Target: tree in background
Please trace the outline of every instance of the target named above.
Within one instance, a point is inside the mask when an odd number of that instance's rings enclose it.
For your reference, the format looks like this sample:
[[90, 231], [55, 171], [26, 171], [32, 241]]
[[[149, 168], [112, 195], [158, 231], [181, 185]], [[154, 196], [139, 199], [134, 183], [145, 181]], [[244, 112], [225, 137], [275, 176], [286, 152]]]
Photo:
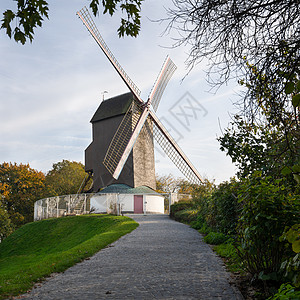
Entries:
[[58, 163], [54, 163], [52, 168], [46, 175], [45, 185], [46, 185], [48, 190], [47, 195], [48, 197], [62, 195], [74, 194], [78, 193], [80, 187], [86, 175], [83, 163], [72, 161], [64, 160]]
[[41, 172], [30, 168], [29, 164], [4, 163], [0, 164], [0, 240], [9, 235], [14, 229], [19, 227], [26, 223], [33, 221], [34, 207], [35, 201], [47, 197], [59, 195], [73, 194], [77, 193], [86, 174], [82, 163], [73, 161], [63, 160], [62, 162], [54, 163], [52, 169], [48, 172], [46, 176]]
[[173, 174], [159, 176], [161, 175], [156, 174], [156, 191], [160, 193], [176, 193], [187, 194], [191, 194], [195, 185], [194, 185], [190, 183], [186, 180], [182, 178], [177, 178], [172, 175]]
[[202, 202], [203, 200], [204, 199], [210, 196], [213, 191], [215, 190], [216, 186], [213, 179], [211, 181], [206, 178], [204, 178], [203, 183], [199, 185], [194, 187], [192, 194], [193, 198], [196, 202]]
[[[17, 7], [15, 11], [8, 9], [3, 12], [3, 18], [1, 21], [1, 29], [6, 30], [6, 34], [11, 38], [12, 37], [18, 42], [25, 44], [28, 39], [31, 43], [34, 37], [34, 29], [37, 27], [42, 27], [42, 24], [45, 18], [49, 18], [49, 13], [48, 15], [49, 7], [48, 2], [44, 0], [15, 0]], [[121, 18], [121, 24], [118, 30], [118, 33], [120, 37], [127, 35], [135, 37], [138, 35], [140, 28], [140, 18], [141, 4], [143, 0], [102, 0], [102, 7], [103, 14], [109, 13], [111, 16], [118, 10], [125, 14], [125, 18]], [[90, 0], [90, 6], [95, 16], [101, 11], [99, 1], [100, 0]]]
[[7, 212], [12, 223], [17, 227], [29, 222], [33, 221], [34, 202], [44, 197], [45, 193], [45, 176], [43, 173], [33, 169], [27, 164], [5, 163], [0, 164], [0, 192], [3, 214], [4, 218], [6, 215], [5, 211]]
[[1, 198], [0, 200], [0, 242], [5, 238], [12, 233], [14, 229], [14, 225], [13, 225], [6, 208], [2, 202]]
[[0, 242], [10, 234], [13, 232], [14, 227], [9, 216], [8, 211], [7, 213], [7, 208], [4, 202], [5, 196], [6, 198], [9, 194], [8, 184], [4, 182], [0, 182]]

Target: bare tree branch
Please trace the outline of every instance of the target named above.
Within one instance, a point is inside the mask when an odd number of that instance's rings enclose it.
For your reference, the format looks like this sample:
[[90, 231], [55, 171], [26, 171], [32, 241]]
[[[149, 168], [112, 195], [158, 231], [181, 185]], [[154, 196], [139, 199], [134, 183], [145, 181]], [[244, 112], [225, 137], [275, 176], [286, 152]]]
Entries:
[[228, 81], [231, 77], [242, 73], [245, 59], [251, 63], [266, 71], [270, 69], [274, 63], [272, 59], [274, 55], [282, 46], [283, 41], [290, 49], [290, 55], [294, 57], [299, 54], [300, 38], [300, 0], [187, 0], [173, 0], [174, 8], [168, 9], [168, 32], [176, 31], [181, 36], [175, 40], [174, 47], [185, 45], [190, 46], [190, 51], [186, 62], [189, 70], [205, 58], [209, 59], [210, 65], [209, 70], [210, 82], [214, 85], [222, 84]]

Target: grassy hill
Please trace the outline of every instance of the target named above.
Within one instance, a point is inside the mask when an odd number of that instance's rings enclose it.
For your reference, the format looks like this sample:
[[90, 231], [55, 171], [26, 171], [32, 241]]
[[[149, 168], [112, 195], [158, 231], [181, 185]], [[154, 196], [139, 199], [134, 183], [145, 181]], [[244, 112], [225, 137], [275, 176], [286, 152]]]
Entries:
[[136, 228], [139, 225], [131, 219], [126, 217], [119, 217], [107, 215], [87, 215], [81, 216], [51, 219], [26, 224], [0, 243], [0, 299], [10, 296], [25, 292], [29, 289], [37, 282], [54, 272], [61, 272], [73, 265], [92, 255], [109, 244]]

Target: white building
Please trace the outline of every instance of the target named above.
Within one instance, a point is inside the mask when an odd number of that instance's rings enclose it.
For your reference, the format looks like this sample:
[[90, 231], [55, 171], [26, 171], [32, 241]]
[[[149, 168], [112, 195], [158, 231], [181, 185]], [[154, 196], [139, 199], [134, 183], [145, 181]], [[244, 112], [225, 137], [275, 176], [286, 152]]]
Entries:
[[93, 213], [133, 213], [138, 214], [146, 213], [151, 213], [164, 214], [164, 196], [156, 192], [150, 188], [145, 186], [142, 186], [134, 188], [124, 184], [112, 184], [102, 190], [91, 197], [90, 202], [90, 208]]

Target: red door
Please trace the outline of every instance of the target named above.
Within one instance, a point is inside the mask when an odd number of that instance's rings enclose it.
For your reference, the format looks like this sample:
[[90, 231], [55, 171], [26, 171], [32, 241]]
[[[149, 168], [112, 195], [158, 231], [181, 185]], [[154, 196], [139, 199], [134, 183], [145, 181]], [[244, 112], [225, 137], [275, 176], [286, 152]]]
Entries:
[[138, 213], [137, 214], [143, 213], [143, 195], [134, 195], [134, 213]]

